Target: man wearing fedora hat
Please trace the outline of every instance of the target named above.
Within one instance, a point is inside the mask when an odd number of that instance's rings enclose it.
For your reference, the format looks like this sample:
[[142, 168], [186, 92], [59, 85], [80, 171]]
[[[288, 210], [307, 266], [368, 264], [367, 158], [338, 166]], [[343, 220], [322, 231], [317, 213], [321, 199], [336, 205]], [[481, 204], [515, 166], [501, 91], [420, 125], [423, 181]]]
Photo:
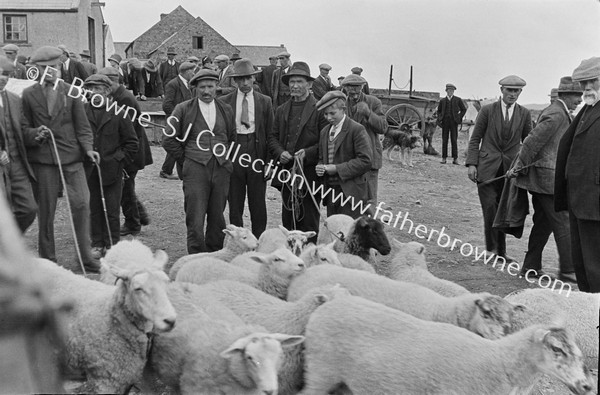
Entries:
[[144, 84], [144, 91], [140, 93], [147, 98], [151, 98], [155, 97], [162, 100], [163, 92], [163, 82], [156, 66], [151, 59], [145, 62], [141, 73]]
[[26, 72], [26, 67], [18, 62], [17, 60], [19, 48], [16, 44], [8, 44], [3, 47], [2, 48], [5, 55], [14, 65], [14, 69], [11, 73], [10, 78], [27, 79]]
[[277, 68], [277, 56], [270, 56], [269, 59], [270, 64], [262, 69], [262, 80], [261, 89], [262, 93], [272, 98], [272, 77], [274, 72]]
[[234, 66], [237, 61], [241, 59], [242, 59], [239, 54], [240, 53], [234, 53], [231, 57], [230, 59], [232, 67], [233, 66]]
[[253, 234], [258, 238], [266, 228], [267, 220], [266, 197], [266, 182], [262, 168], [267, 161], [268, 155], [267, 137], [272, 133], [273, 123], [273, 112], [271, 98], [260, 93], [253, 89], [254, 76], [261, 72], [255, 70], [250, 60], [245, 58], [234, 63], [232, 76], [237, 86], [237, 90], [219, 99], [231, 106], [235, 115], [236, 125], [236, 136], [235, 141], [240, 148], [239, 155], [248, 155], [252, 164], [259, 158], [264, 165], [250, 167], [234, 161], [230, 182], [229, 197], [228, 196], [230, 223], [237, 226], [243, 227], [243, 219], [244, 205], [247, 195]]
[[68, 84], [72, 84], [75, 78], [79, 78], [83, 82], [89, 75], [82, 63], [77, 60], [70, 57], [70, 52], [65, 45], [62, 44], [57, 47], [62, 51], [60, 58], [60, 75], [62, 80]]
[[571, 255], [580, 291], [597, 293], [600, 291], [600, 163], [598, 159], [600, 150], [600, 73], [600, 58], [594, 57], [583, 61], [573, 72], [572, 80], [580, 83], [585, 104], [562, 137], [560, 141], [557, 155], [555, 185], [555, 210], [568, 210], [571, 236]]
[[119, 74], [119, 83], [122, 84], [129, 89], [128, 72], [128, 66], [126, 62], [122, 62], [122, 57], [117, 54], [113, 54], [108, 59], [110, 66], [118, 70]]
[[280, 65], [273, 73], [271, 84], [271, 90], [274, 110], [289, 100], [291, 96], [289, 87], [283, 82], [283, 78], [290, 70], [292, 64], [290, 58], [291, 56], [286, 50], [277, 55]]
[[[171, 117], [170, 128], [172, 129], [163, 140], [163, 147], [178, 160], [183, 159], [183, 172], [184, 209], [186, 214], [187, 236], [187, 249], [189, 254], [218, 250], [223, 247], [225, 223], [223, 214], [228, 196], [230, 175], [233, 169], [232, 162], [223, 155], [216, 155], [222, 146], [228, 147], [235, 140], [236, 126], [235, 116], [230, 106], [220, 100], [215, 100], [219, 74], [213, 71], [204, 69], [197, 72], [189, 83], [195, 93], [195, 98], [176, 105]], [[203, 229], [206, 221], [206, 231]]]
[[458, 127], [466, 113], [466, 107], [462, 99], [453, 94], [456, 89], [455, 85], [448, 83], [445, 90], [448, 96], [440, 100], [437, 110], [437, 123], [442, 129], [442, 159], [441, 163], [445, 165], [448, 151], [448, 136], [450, 139], [452, 150], [453, 164], [458, 165], [458, 146], [457, 142], [458, 132]]
[[532, 129], [531, 115], [529, 110], [516, 103], [519, 96], [526, 83], [521, 77], [511, 75], [499, 80], [502, 96], [500, 100], [482, 107], [477, 117], [474, 129], [469, 142], [466, 163], [469, 179], [476, 183], [483, 214], [486, 249], [511, 262], [515, 260], [506, 256], [505, 233], [492, 227], [506, 179], [500, 179], [490, 183], [482, 183], [505, 174], [510, 168], [512, 163], [519, 151], [522, 142]]
[[84, 50], [80, 53], [81, 59], [81, 63], [86, 70], [86, 72], [90, 75], [97, 74], [98, 70], [96, 65], [90, 62], [91, 58], [91, 57], [90, 53], [88, 49]]
[[173, 47], [167, 47], [167, 59], [159, 65], [159, 69], [158, 72], [160, 76], [163, 91], [167, 83], [176, 78], [179, 72], [180, 63], [175, 60], [175, 56], [178, 55]]
[[233, 68], [230, 64], [230, 60], [228, 56], [222, 54], [217, 56], [216, 56], [214, 60], [218, 68], [217, 70], [219, 78], [217, 88], [217, 96], [222, 96], [229, 93], [233, 92], [236, 88], [235, 83], [231, 77], [233, 73]]
[[[322, 114], [317, 111], [315, 98], [310, 93], [311, 84], [314, 79], [310, 74], [310, 68], [306, 62], [295, 62], [287, 73], [282, 76], [282, 83], [289, 87], [292, 99], [284, 103], [276, 110], [273, 131], [269, 139], [269, 148], [272, 158], [282, 164], [279, 169], [291, 170], [296, 160], [300, 161], [308, 185], [304, 185], [301, 190], [294, 190], [295, 186], [289, 183], [283, 184], [277, 176], [272, 177], [272, 186], [281, 190], [282, 196], [282, 225], [290, 230], [315, 231], [315, 236], [310, 239], [314, 243], [319, 227], [319, 207], [316, 207], [309, 193], [317, 179], [315, 167], [318, 161], [319, 132], [325, 127], [327, 123]], [[319, 205], [320, 197], [314, 196]], [[297, 200], [300, 196], [299, 205]]]
[[[525, 276], [530, 269], [535, 278], [543, 275], [542, 268], [542, 253], [551, 233], [553, 233], [559, 256], [559, 279], [563, 281], [577, 282], [571, 258], [570, 237], [568, 215], [567, 211], [555, 212], [554, 207], [554, 188], [555, 172], [554, 168], [559, 142], [571, 122], [570, 111], [574, 110], [582, 101], [581, 96], [583, 92], [579, 84], [569, 76], [561, 78], [557, 91], [558, 96], [556, 100], [540, 114], [536, 127], [532, 130], [524, 141], [520, 151], [509, 173], [509, 177], [517, 177], [515, 183], [520, 188], [528, 190], [531, 195], [534, 210], [533, 223], [528, 242], [528, 246], [521, 270], [521, 275]], [[517, 173], [518, 169], [530, 165], [522, 174]]]
[[329, 76], [329, 73], [331, 69], [331, 66], [325, 63], [319, 65], [319, 69], [320, 73], [316, 78], [312, 86], [312, 91], [315, 99], [320, 100], [326, 93], [335, 89], [333, 85]]

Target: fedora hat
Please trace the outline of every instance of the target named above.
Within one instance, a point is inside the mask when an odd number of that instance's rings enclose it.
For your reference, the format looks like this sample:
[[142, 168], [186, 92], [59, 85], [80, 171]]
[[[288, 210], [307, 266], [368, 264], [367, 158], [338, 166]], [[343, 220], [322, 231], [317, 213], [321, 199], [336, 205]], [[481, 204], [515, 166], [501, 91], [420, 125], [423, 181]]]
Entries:
[[229, 60], [234, 61], [242, 59], [238, 53], [234, 53]]
[[110, 56], [108, 60], [111, 61], [111, 60], [117, 63], [119, 65], [122, 60], [121, 56], [117, 54], [114, 54]]
[[577, 93], [582, 94], [583, 90], [579, 82], [573, 81], [572, 77], [568, 76], [567, 76], [560, 78], [560, 82], [557, 91], [557, 93]]
[[168, 47], [167, 50], [167, 55], [177, 55], [177, 53], [173, 47]]
[[310, 76], [310, 69], [308, 64], [302, 61], [298, 61], [293, 63], [288, 73], [282, 76], [281, 78], [284, 84], [288, 85], [289, 79], [294, 76], [298, 76], [303, 77], [307, 79], [307, 81], [314, 81], [314, 78]]
[[261, 73], [261, 71], [256, 71], [253, 66], [251, 60], [247, 58], [242, 58], [233, 65], [233, 74], [229, 75], [232, 77], [242, 77], [249, 76]]
[[80, 54], [80, 56], [84, 57], [91, 58], [90, 51], [86, 49], [84, 49]]
[[157, 71], [157, 67], [156, 66], [152, 60], [147, 60], [144, 64], [144, 68], [149, 72], [155, 72]]

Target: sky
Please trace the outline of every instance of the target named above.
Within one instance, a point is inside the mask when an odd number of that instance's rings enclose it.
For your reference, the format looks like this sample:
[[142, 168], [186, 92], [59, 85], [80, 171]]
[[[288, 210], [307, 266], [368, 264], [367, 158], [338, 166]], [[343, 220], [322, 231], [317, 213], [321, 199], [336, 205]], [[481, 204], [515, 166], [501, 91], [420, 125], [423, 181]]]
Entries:
[[558, 85], [560, 77], [570, 75], [583, 59], [600, 55], [600, 0], [259, 0], [105, 0], [104, 15], [115, 41], [132, 41], [157, 22], [161, 13], [168, 13], [180, 5], [195, 17], [200, 17], [234, 45], [285, 45], [294, 61], [308, 62], [313, 76], [318, 75], [318, 65], [325, 62], [333, 66], [330, 74], [335, 83], [338, 76], [350, 74], [351, 67], [360, 66], [371, 88], [388, 88], [390, 68], [393, 64], [394, 89], [407, 87], [411, 64], [413, 68], [413, 89], [444, 93], [445, 83], [457, 85], [456, 95], [466, 99], [479, 99], [500, 96], [498, 80], [514, 73], [528, 82], [518, 101], [523, 104], [548, 103], [550, 89]]

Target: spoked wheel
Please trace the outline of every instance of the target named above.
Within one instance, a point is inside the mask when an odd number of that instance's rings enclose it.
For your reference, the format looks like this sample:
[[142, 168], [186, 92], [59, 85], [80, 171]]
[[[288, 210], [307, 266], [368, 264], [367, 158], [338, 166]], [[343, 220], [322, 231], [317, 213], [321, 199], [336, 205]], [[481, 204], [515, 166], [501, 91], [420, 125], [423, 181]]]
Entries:
[[411, 133], [420, 133], [424, 131], [425, 125], [424, 119], [415, 106], [408, 104], [399, 104], [390, 108], [386, 113], [386, 117], [389, 127], [406, 131], [411, 131]]

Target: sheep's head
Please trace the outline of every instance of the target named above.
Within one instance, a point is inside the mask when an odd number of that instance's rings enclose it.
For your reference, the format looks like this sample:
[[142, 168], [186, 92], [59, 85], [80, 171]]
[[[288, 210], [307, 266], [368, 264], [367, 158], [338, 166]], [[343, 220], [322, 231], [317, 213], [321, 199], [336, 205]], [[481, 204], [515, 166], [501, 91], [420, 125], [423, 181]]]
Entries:
[[241, 253], [249, 251], [254, 251], [258, 246], [258, 241], [251, 231], [247, 229], [242, 227], [238, 227], [234, 225], [227, 225], [226, 229], [222, 230], [226, 234], [226, 238], [224, 242], [225, 246], [236, 250]]
[[312, 231], [288, 230], [283, 226], [279, 224], [279, 228], [287, 238], [287, 244], [289, 249], [297, 256], [299, 256], [306, 245], [309, 239], [316, 236], [316, 232]]
[[282, 348], [295, 346], [303, 342], [304, 336], [294, 336], [275, 333], [270, 334], [260, 333], [253, 333], [235, 341], [232, 345], [220, 354], [223, 358], [227, 359], [232, 367], [230, 371], [245, 373], [246, 377], [251, 379], [257, 390], [257, 393], [266, 394], [277, 394], [278, 390], [278, 371], [281, 365], [282, 359]]
[[168, 257], [165, 251], [161, 250], [156, 250], [154, 254], [150, 248], [137, 239], [130, 240], [121, 240], [106, 252], [105, 257], [101, 259], [100, 281], [107, 284], [114, 284], [116, 279], [108, 268], [111, 265], [121, 268], [135, 270], [139, 269], [148, 270], [163, 270], [168, 261]]
[[487, 293], [482, 293], [478, 294], [470, 294], [462, 296], [467, 303], [473, 304], [471, 308], [472, 313], [470, 319], [465, 328], [485, 338], [492, 339], [497, 339], [502, 337], [511, 332], [512, 326], [512, 318], [515, 312], [523, 308], [521, 305], [514, 305], [501, 297]]
[[403, 243], [394, 238], [392, 242], [395, 254], [392, 261], [393, 265], [399, 267], [415, 267], [427, 270], [427, 266], [425, 254], [425, 247], [420, 243], [411, 241], [407, 243]]
[[534, 357], [543, 373], [556, 377], [566, 385], [573, 393], [581, 395], [591, 393], [593, 386], [591, 379], [585, 366], [581, 351], [575, 341], [573, 334], [569, 331], [563, 328], [539, 328], [534, 332], [533, 337]]
[[261, 256], [252, 256], [251, 258], [261, 263], [263, 267], [270, 271], [272, 276], [286, 279], [290, 279], [304, 272], [306, 267], [303, 260], [296, 256], [289, 250], [285, 248], [279, 248], [271, 253]]
[[319, 245], [315, 247], [314, 253], [314, 257], [313, 262], [317, 262], [319, 264], [329, 264], [338, 266], [342, 266], [337, 253], [333, 248], [334, 242], [331, 243], [324, 245]]
[[371, 248], [373, 248], [383, 255], [389, 254], [391, 250], [391, 247], [382, 223], [370, 217], [363, 216], [355, 220], [353, 232], [352, 232], [359, 242], [362, 249], [367, 251]]

